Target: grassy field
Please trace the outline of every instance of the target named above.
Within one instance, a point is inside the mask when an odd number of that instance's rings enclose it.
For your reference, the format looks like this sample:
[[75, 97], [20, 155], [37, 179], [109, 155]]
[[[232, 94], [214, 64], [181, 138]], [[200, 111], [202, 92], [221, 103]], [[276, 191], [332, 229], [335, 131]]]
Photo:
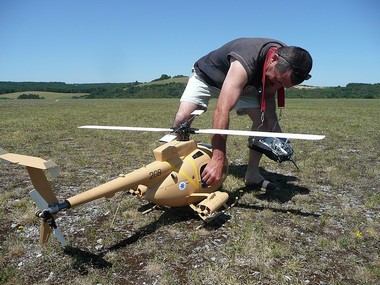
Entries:
[[[288, 100], [281, 122], [284, 131], [302, 133], [325, 134], [326, 139], [316, 142], [292, 140], [300, 172], [290, 163], [278, 164], [266, 158], [262, 159], [261, 170], [264, 176], [278, 184], [282, 191], [269, 194], [244, 188], [243, 179], [246, 167], [248, 150], [246, 138], [230, 136], [228, 140], [229, 174], [222, 188], [232, 196], [239, 198], [239, 203], [212, 225], [201, 227], [202, 221], [187, 208], [154, 211], [146, 215], [140, 213], [147, 208], [146, 202], [124, 193], [108, 200], [103, 199], [63, 212], [56, 221], [71, 245], [63, 250], [53, 237], [43, 249], [38, 246], [39, 221], [33, 216], [36, 207], [27, 194], [33, 188], [25, 169], [18, 166], [0, 164], [0, 284], [284, 284], [380, 284], [380, 193], [379, 124], [380, 100]], [[81, 125], [88, 124], [155, 127], [170, 127], [178, 105], [178, 100], [120, 100], [0, 101], [0, 147], [11, 152], [51, 159], [61, 167], [61, 175], [53, 180], [53, 188], [59, 199], [63, 199], [138, 168], [152, 161], [152, 150], [159, 145], [159, 133], [105, 131], [77, 129]], [[210, 110], [196, 120], [192, 126], [202, 128], [211, 128], [213, 101]], [[249, 118], [232, 115], [230, 128], [248, 130], [250, 126]], [[209, 135], [192, 136], [199, 141], [210, 142]]]

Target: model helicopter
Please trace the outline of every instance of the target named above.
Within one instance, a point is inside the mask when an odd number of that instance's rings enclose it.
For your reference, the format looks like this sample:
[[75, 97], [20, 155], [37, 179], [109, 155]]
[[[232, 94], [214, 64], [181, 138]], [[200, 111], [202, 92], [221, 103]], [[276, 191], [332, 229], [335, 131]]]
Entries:
[[[169, 134], [163, 137], [164, 144], [153, 150], [155, 161], [128, 174], [121, 174], [118, 178], [59, 202], [53, 191], [46, 174], [52, 178], [56, 177], [59, 173], [59, 168], [54, 162], [44, 160], [40, 158], [6, 152], [0, 149], [0, 160], [25, 166], [30, 176], [34, 189], [29, 194], [35, 202], [39, 209], [36, 213], [37, 217], [41, 219], [40, 234], [40, 245], [46, 243], [51, 233], [61, 242], [62, 246], [66, 245], [65, 238], [57, 226], [55, 220], [56, 215], [63, 210], [76, 207], [101, 198], [111, 198], [118, 192], [127, 191], [140, 197], [156, 205], [168, 207], [177, 207], [190, 206], [199, 216], [203, 221], [207, 222], [212, 220], [229, 207], [226, 203], [229, 197], [226, 192], [218, 191], [227, 174], [227, 161], [225, 166], [223, 179], [217, 185], [206, 185], [202, 183], [201, 174], [212, 156], [212, 150], [210, 145], [198, 143], [194, 140], [189, 139], [190, 134], [218, 134], [301, 139], [312, 140], [324, 139], [324, 135], [316, 135], [229, 130], [215, 129], [195, 129], [189, 127], [189, 123], [193, 118], [176, 129], [125, 127], [99, 126], [82, 126], [78, 128], [93, 129], [164, 132]], [[196, 111], [191, 114], [196, 117], [204, 111]]]

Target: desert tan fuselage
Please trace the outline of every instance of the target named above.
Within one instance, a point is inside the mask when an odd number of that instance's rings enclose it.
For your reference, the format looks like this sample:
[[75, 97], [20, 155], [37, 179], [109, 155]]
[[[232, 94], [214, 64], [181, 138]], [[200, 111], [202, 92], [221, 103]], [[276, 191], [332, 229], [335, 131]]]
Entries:
[[210, 160], [211, 156], [211, 152], [210, 147], [191, 141], [175, 141], [167, 143], [157, 148], [153, 151], [156, 161], [149, 164], [130, 173], [119, 175], [119, 177], [111, 181], [67, 199], [71, 206], [74, 207], [104, 197], [112, 197], [116, 192], [129, 190], [133, 193], [155, 204], [171, 207], [179, 207], [188, 205], [203, 200], [205, 196], [196, 194], [213, 193], [220, 186], [223, 181], [216, 185], [203, 187], [201, 179], [201, 172]]

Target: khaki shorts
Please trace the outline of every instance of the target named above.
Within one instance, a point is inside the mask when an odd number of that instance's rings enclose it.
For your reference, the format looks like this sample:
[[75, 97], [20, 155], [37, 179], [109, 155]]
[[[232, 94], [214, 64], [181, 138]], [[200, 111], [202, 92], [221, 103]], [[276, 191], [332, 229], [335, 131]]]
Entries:
[[[210, 98], [219, 96], [220, 89], [210, 86], [206, 83], [198, 76], [194, 70], [193, 70], [192, 74], [189, 79], [189, 80], [180, 100], [182, 102], [190, 102], [195, 104], [201, 107], [206, 110], [208, 106]], [[235, 107], [237, 114], [241, 115], [245, 115], [244, 109], [252, 108], [253, 109], [260, 109], [260, 104], [258, 98], [259, 94], [256, 88], [252, 86], [247, 86], [243, 91], [240, 96], [238, 101]]]

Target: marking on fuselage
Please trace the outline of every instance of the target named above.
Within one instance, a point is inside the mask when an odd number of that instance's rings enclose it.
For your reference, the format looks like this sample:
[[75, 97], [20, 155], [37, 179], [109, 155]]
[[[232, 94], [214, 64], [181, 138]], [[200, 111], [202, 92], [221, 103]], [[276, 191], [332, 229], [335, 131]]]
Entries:
[[179, 185], [179, 190], [182, 190], [180, 191], [185, 190], [186, 186], [186, 183], [184, 182], [180, 182]]

